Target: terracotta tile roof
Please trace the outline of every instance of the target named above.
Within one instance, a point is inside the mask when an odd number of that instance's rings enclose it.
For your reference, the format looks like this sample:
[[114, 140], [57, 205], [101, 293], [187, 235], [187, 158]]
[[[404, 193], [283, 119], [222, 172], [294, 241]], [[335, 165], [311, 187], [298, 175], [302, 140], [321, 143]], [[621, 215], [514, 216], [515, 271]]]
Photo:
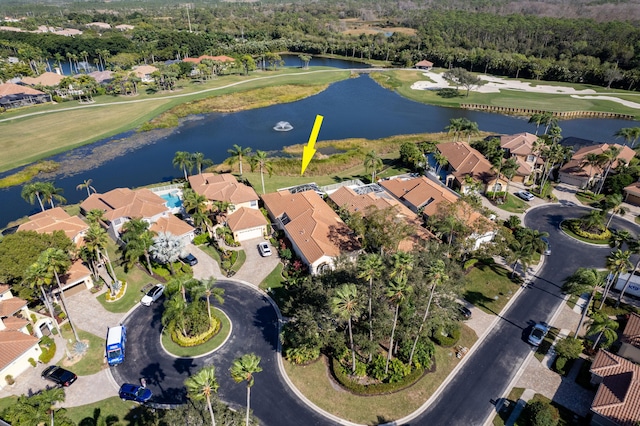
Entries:
[[141, 65], [131, 70], [137, 75], [137, 76], [141, 78], [151, 74], [159, 69], [155, 67], [150, 65]]
[[29, 321], [25, 319], [16, 317], [17, 316], [11, 316], [6, 318], [2, 318], [1, 320], [7, 330], [14, 330], [18, 331], [23, 327], [29, 323]]
[[88, 23], [85, 25], [89, 27], [91, 26], [100, 27], [98, 28], [106, 29], [110, 29], [111, 27], [111, 25], [107, 23], [103, 22], [90, 22], [92, 23]]
[[122, 217], [131, 218], [150, 218], [168, 211], [165, 200], [148, 189], [144, 188], [133, 191], [127, 188], [117, 188], [113, 190], [103, 194], [94, 193], [81, 203], [81, 208], [87, 212], [94, 209], [98, 209], [105, 212], [104, 218], [110, 221]]
[[485, 183], [489, 182], [496, 177], [496, 175], [490, 162], [478, 151], [465, 142], [451, 142], [436, 145], [436, 147], [443, 156], [447, 158], [450, 167], [454, 170], [452, 173], [460, 182], [465, 176], [469, 175], [475, 179]]
[[197, 58], [184, 58], [182, 62], [200, 63], [201, 61], [206, 59], [219, 62], [235, 62], [235, 59], [224, 55], [216, 56], [203, 55]]
[[60, 276], [60, 280], [64, 290], [68, 286], [70, 286], [86, 280], [91, 274], [91, 271], [83, 264], [81, 260], [75, 260], [71, 265], [71, 266], [65, 275]]
[[226, 173], [222, 174], [204, 173], [201, 174], [189, 176], [189, 181], [192, 188], [195, 192], [206, 197], [209, 201], [224, 201], [236, 204], [244, 203], [252, 201], [257, 201], [259, 198], [254, 189], [246, 185], [239, 183], [233, 174]]
[[318, 260], [323, 256], [336, 257], [343, 253], [353, 252], [361, 248], [353, 233], [339, 217], [324, 201], [316, 192], [310, 190], [299, 193], [293, 194], [288, 191], [283, 191], [262, 195], [265, 205], [272, 216], [279, 218], [286, 214], [288, 220], [283, 221], [289, 237], [299, 249], [305, 258], [310, 264]]
[[89, 226], [77, 216], [71, 216], [60, 207], [56, 207], [33, 215], [29, 217], [29, 221], [22, 224], [18, 227], [18, 231], [35, 231], [39, 233], [52, 233], [55, 231], [63, 231], [72, 241], [76, 241], [77, 236], [87, 230]]
[[391, 198], [384, 192], [382, 195], [372, 192], [360, 195], [353, 191], [351, 188], [344, 186], [332, 193], [329, 197], [337, 206], [345, 208], [351, 213], [361, 212], [365, 216], [369, 207], [373, 206], [379, 209], [395, 208], [397, 213], [396, 217], [406, 221], [414, 230], [413, 234], [400, 242], [398, 249], [404, 251], [410, 251], [425, 240], [435, 237], [427, 229], [423, 227], [420, 220], [415, 213], [395, 199]]
[[233, 232], [246, 229], [254, 228], [266, 225], [268, 222], [260, 210], [246, 207], [242, 207], [227, 216], [227, 222], [229, 227]]
[[[628, 147], [618, 144], [611, 144], [603, 143], [603, 144], [587, 146], [580, 149], [574, 153], [570, 161], [561, 168], [559, 172], [570, 174], [576, 176], [588, 177], [598, 174], [604, 173], [603, 169], [599, 167], [595, 167], [587, 165], [583, 165], [583, 161], [588, 154], [593, 154], [600, 155], [609, 149], [609, 147], [616, 147], [621, 149], [617, 159], [623, 159], [627, 164], [635, 155], [635, 151]], [[618, 161], [614, 161], [613, 167], [617, 167]]]
[[599, 386], [591, 406], [591, 410], [621, 426], [635, 426], [640, 419], [640, 366], [633, 363], [623, 358], [601, 349], [596, 356], [591, 368], [592, 374], [602, 377], [602, 382]]
[[433, 65], [433, 63], [427, 60], [422, 60], [415, 64], [415, 67], [432, 67]]
[[50, 87], [59, 85], [59, 84], [64, 78], [64, 76], [51, 72], [45, 72], [37, 77], [25, 77], [22, 79], [22, 83], [27, 84], [32, 86], [39, 85], [46, 86]]
[[423, 176], [422, 177], [407, 179], [392, 179], [378, 182], [381, 186], [399, 200], [405, 201], [416, 209], [424, 208], [424, 214], [430, 216], [436, 213], [439, 205], [442, 201], [454, 202], [459, 198], [447, 188]]
[[10, 290], [10, 286], [6, 284], [0, 284], [0, 295], [1, 295]]
[[5, 330], [0, 332], [0, 371], [6, 367], [11, 363], [33, 347], [38, 342], [37, 338], [15, 330]]
[[99, 83], [113, 79], [113, 72], [108, 70], [104, 70], [106, 71], [95, 71], [88, 74], [87, 75], [93, 78]]
[[500, 144], [501, 148], [506, 149], [512, 154], [522, 156], [532, 155], [533, 144], [538, 140], [538, 136], [527, 132], [511, 135], [504, 135], [500, 137]]
[[187, 223], [173, 215], [168, 215], [160, 218], [154, 223], [150, 226], [149, 230], [158, 234], [161, 232], [170, 233], [176, 236], [182, 236], [194, 231], [193, 227]]
[[640, 196], [640, 182], [634, 182], [634, 183], [624, 188], [624, 190], [625, 192], [633, 195]]
[[621, 338], [622, 341], [638, 348], [640, 348], [640, 315], [634, 313], [630, 313], [628, 319], [627, 324], [624, 329]]
[[36, 95], [41, 95], [45, 93], [29, 87], [28, 87], [12, 83], [5, 83], [0, 85], [0, 97], [11, 95], [21, 94]]
[[27, 305], [27, 301], [17, 297], [13, 297], [0, 301], [0, 318], [7, 317], [12, 315]]

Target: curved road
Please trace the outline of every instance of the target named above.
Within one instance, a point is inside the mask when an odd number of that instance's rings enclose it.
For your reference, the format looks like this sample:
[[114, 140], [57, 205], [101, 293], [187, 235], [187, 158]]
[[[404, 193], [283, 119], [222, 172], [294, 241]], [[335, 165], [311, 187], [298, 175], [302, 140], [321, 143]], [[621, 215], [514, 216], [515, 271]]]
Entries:
[[[184, 380], [204, 365], [216, 365], [220, 399], [241, 410], [247, 400], [245, 384], [237, 384], [231, 380], [228, 370], [233, 359], [246, 353], [253, 352], [261, 356], [263, 371], [257, 375], [252, 392], [252, 409], [262, 424], [287, 426], [336, 424], [330, 420], [319, 415], [299, 400], [280, 375], [277, 362], [277, 314], [264, 295], [245, 285], [229, 281], [218, 281], [219, 285], [225, 289], [225, 302], [222, 308], [233, 323], [233, 333], [225, 345], [214, 353], [197, 359], [178, 359], [167, 355], [159, 345], [161, 303], [149, 308], [139, 307], [127, 318], [128, 334], [127, 358], [124, 364], [111, 370], [118, 385], [124, 382], [138, 383], [141, 377], [145, 377], [154, 394], [154, 403], [179, 403], [185, 401]], [[562, 281], [580, 267], [603, 267], [610, 247], [597, 247], [575, 241], [558, 230], [562, 218], [579, 217], [589, 212], [588, 208], [553, 204], [532, 209], [525, 218], [526, 226], [549, 233], [552, 252], [535, 278], [512, 304], [497, 324], [468, 358], [461, 369], [444, 388], [436, 400], [424, 411], [402, 425], [481, 425], [494, 409], [493, 405], [501, 396], [532, 349], [526, 341], [529, 327], [539, 321], [549, 321], [564, 297], [561, 291]], [[632, 230], [637, 233], [639, 227], [615, 217], [612, 226]]]

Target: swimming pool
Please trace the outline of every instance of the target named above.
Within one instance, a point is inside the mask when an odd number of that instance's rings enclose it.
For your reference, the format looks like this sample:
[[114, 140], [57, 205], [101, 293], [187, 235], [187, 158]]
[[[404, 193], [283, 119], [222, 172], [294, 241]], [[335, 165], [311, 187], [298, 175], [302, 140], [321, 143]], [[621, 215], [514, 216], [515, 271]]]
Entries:
[[161, 195], [161, 198], [165, 199], [167, 202], [167, 206], [170, 208], [178, 208], [182, 206], [182, 201], [178, 195], [178, 193], [174, 191], [174, 192], [169, 193]]

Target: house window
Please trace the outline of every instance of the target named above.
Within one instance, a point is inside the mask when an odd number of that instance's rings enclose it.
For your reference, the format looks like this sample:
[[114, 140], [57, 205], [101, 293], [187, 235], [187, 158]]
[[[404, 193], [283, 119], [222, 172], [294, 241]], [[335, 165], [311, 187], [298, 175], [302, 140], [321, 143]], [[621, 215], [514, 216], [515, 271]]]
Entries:
[[250, 202], [250, 206], [253, 207], [257, 207], [258, 203], [258, 201], [257, 200], [253, 200]]
[[319, 274], [323, 274], [330, 271], [331, 270], [331, 266], [326, 262], [324, 262], [317, 267], [317, 273]]
[[526, 162], [533, 162], [535, 160], [535, 156], [533, 155], [528, 155], [526, 158]]

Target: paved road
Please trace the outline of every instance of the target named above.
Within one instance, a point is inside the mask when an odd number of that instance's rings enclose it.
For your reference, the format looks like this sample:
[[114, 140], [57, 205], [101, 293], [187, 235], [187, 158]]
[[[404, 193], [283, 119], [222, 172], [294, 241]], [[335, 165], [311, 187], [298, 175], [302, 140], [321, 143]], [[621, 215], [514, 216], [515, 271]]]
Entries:
[[[262, 357], [261, 364], [263, 371], [257, 374], [251, 393], [251, 404], [255, 414], [263, 425], [324, 425], [329, 423], [300, 402], [280, 376], [277, 364], [277, 314], [266, 298], [262, 294], [247, 286], [229, 281], [220, 280], [217, 284], [225, 289], [225, 301], [222, 308], [233, 323], [233, 332], [229, 341], [215, 353], [196, 359], [174, 358], [163, 351], [159, 342], [161, 310], [160, 302], [150, 308], [140, 307], [125, 320], [125, 325], [138, 325], [129, 327], [126, 361], [121, 365], [111, 369], [118, 385], [125, 382], [138, 383], [141, 377], [146, 377], [147, 385], [154, 393], [154, 403], [180, 403], [185, 401], [184, 380], [205, 365], [215, 365], [220, 398], [239, 410], [246, 405], [246, 388], [244, 384], [237, 384], [230, 378], [229, 367], [234, 359], [246, 353], [253, 352]], [[140, 327], [146, 323], [149, 327]]]
[[[589, 266], [604, 267], [605, 257], [611, 250], [607, 247], [596, 247], [578, 242], [561, 233], [557, 227], [563, 217], [578, 217], [587, 213], [588, 209], [572, 206], [562, 206], [556, 204], [535, 208], [527, 214], [525, 223], [528, 227], [549, 232], [552, 246], [552, 255], [547, 258], [543, 267], [533, 281], [504, 314], [501, 320], [480, 345], [434, 403], [420, 416], [403, 424], [410, 425], [481, 425], [494, 409], [493, 403], [503, 394], [514, 375], [532, 349], [525, 341], [530, 325], [540, 321], [550, 321], [551, 316], [563, 299], [561, 291], [562, 281], [579, 267]], [[634, 226], [626, 221], [614, 219], [614, 226], [627, 228]]]

